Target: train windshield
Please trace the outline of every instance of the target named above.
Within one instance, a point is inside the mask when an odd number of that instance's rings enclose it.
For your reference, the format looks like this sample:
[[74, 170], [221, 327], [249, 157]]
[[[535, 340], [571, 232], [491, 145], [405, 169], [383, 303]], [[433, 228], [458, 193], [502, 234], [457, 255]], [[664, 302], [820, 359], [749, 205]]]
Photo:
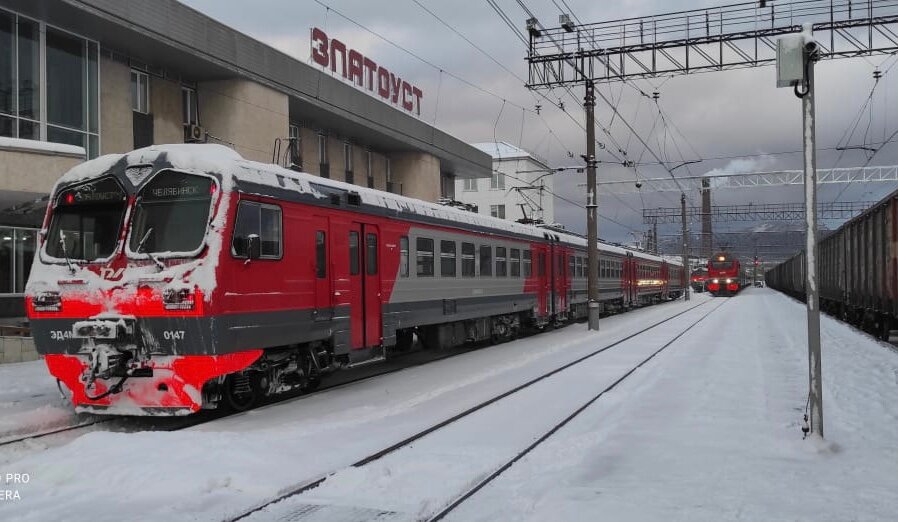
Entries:
[[68, 188], [58, 194], [53, 210], [46, 246], [46, 253], [56, 258], [85, 261], [109, 258], [115, 250], [127, 204], [127, 196], [121, 186], [115, 179], [108, 177]]
[[208, 222], [212, 197], [215, 187], [212, 178], [171, 171], [162, 171], [152, 178], [140, 192], [130, 237], [129, 248], [132, 253], [173, 253], [188, 254], [197, 251], [202, 245]]
[[727, 259], [722, 261], [716, 260], [711, 260], [710, 263], [712, 269], [717, 270], [724, 270], [728, 269], [733, 268], [733, 259]]

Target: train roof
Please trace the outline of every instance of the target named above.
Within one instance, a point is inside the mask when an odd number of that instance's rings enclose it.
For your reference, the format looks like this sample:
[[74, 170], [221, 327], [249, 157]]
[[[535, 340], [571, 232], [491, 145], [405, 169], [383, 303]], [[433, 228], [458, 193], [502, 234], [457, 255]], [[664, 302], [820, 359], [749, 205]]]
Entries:
[[[254, 193], [261, 187], [269, 187], [277, 191], [285, 190], [318, 198], [329, 198], [328, 192], [336, 191], [357, 194], [364, 205], [383, 208], [395, 212], [396, 218], [411, 219], [417, 216], [452, 223], [471, 225], [486, 230], [542, 239], [553, 237], [564, 243], [585, 248], [588, 244], [584, 238], [555, 230], [550, 230], [474, 213], [455, 208], [287, 169], [276, 165], [247, 160], [234, 150], [222, 145], [212, 144], [167, 144], [147, 147], [123, 154], [109, 154], [84, 162], [71, 169], [58, 180], [57, 187], [101, 176], [114, 169], [124, 171], [128, 166], [143, 165], [163, 165], [179, 169], [220, 175], [224, 189]], [[678, 262], [636, 250], [600, 242], [601, 251], [625, 255], [628, 251], [637, 258], [680, 265]]]

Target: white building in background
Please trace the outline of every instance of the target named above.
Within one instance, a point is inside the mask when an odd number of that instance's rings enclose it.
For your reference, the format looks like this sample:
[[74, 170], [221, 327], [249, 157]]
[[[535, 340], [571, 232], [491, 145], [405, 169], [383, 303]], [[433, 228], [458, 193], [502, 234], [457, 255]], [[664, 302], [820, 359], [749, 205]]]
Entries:
[[491, 179], [465, 179], [456, 181], [455, 192], [455, 199], [464, 203], [476, 205], [479, 213], [515, 221], [525, 217], [551, 224], [555, 222], [554, 207], [554, 182], [552, 172], [546, 161], [524, 150], [505, 142], [472, 143], [472, 145], [493, 157], [492, 165], [493, 171]]

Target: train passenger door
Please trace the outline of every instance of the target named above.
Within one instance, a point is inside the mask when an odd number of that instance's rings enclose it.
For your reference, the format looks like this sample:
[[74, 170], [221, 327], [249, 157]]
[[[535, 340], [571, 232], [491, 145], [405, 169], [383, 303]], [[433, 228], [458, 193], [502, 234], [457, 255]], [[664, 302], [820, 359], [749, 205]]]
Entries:
[[547, 249], [542, 245], [535, 245], [531, 247], [532, 255], [532, 272], [535, 282], [537, 297], [538, 317], [544, 317], [550, 314], [549, 305], [550, 286], [549, 283], [550, 278], [547, 274], [546, 266], [547, 264], [546, 253]]
[[556, 251], [556, 264], [555, 295], [558, 302], [557, 309], [561, 314], [567, 311], [567, 262], [566, 255], [560, 247]]
[[625, 306], [630, 306], [634, 303], [635, 285], [635, 279], [636, 263], [634, 262], [634, 258], [631, 252], [627, 252], [624, 261], [624, 268], [622, 280], [622, 284], [624, 288], [624, 302]]
[[557, 312], [556, 307], [557, 305], [555, 288], [556, 290], [556, 249], [554, 243], [550, 242], [546, 257], [547, 261], [546, 265], [547, 277], [546, 275], [548, 305], [550, 315], [554, 317]]
[[349, 231], [349, 274], [351, 291], [350, 306], [352, 348], [357, 349], [381, 345], [382, 331], [380, 241], [379, 229], [375, 224], [353, 223]]
[[334, 277], [330, 254], [330, 232], [328, 218], [320, 216], [312, 216], [311, 223], [313, 229], [314, 253], [313, 265], [314, 279], [315, 320], [331, 320], [333, 316], [333, 295], [332, 282]]

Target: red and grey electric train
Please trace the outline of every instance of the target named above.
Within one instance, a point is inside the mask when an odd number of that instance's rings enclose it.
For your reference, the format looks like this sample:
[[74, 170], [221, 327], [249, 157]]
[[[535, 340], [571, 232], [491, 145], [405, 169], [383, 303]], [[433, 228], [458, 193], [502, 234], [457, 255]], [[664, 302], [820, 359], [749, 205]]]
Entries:
[[[445, 348], [471, 341], [510, 339], [525, 328], [540, 328], [586, 316], [586, 242], [578, 236], [509, 222], [246, 160], [228, 148], [215, 145], [165, 145], [86, 161], [63, 176], [53, 191], [25, 298], [37, 348], [52, 374], [70, 390], [76, 410], [115, 414], [188, 414], [208, 407], [246, 408], [259, 398], [293, 389], [311, 389], [330, 371], [410, 348], [416, 335], [427, 348]], [[685, 287], [682, 267], [651, 255], [605, 244], [600, 247], [601, 304], [606, 313], [678, 297]]]
[[713, 256], [708, 260], [706, 281], [708, 291], [714, 295], [730, 296], [734, 295], [746, 285], [746, 278], [742, 270], [740, 261], [735, 257], [726, 253], [722, 252]]

